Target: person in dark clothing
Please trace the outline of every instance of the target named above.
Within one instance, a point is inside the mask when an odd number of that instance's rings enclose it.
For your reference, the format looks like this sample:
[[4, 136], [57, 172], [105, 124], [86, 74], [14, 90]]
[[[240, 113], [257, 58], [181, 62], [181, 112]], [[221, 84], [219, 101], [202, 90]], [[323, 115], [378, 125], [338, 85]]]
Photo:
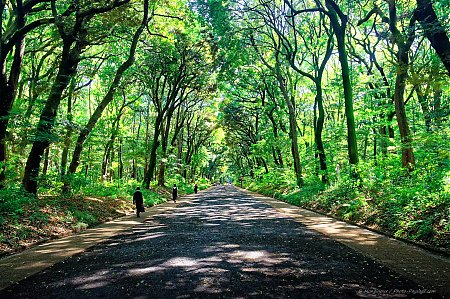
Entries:
[[133, 205], [134, 203], [136, 207], [136, 211], [137, 217], [140, 217], [140, 213], [143, 209], [143, 196], [141, 190], [140, 192], [140, 187], [137, 187], [136, 190], [133, 195]]
[[198, 191], [198, 186], [196, 183], [194, 186], [194, 191], [196, 195]]
[[172, 198], [175, 203], [178, 195], [178, 190], [176, 185], [175, 183], [172, 189]]

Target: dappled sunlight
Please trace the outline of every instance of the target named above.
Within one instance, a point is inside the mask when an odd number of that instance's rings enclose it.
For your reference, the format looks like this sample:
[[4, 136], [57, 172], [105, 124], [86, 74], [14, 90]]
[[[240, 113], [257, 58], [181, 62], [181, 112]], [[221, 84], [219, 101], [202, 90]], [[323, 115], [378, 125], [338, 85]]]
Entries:
[[[229, 194], [220, 198], [195, 198], [191, 201], [182, 203], [174, 210], [155, 213], [152, 218], [127, 232], [128, 239], [119, 242], [113, 239], [105, 244], [105, 248], [115, 248], [123, 251], [121, 263], [103, 263], [95, 264], [90, 275], [65, 279], [63, 283], [73, 285], [76, 289], [85, 290], [104, 287], [118, 279], [133, 279], [138, 277], [145, 283], [152, 284], [157, 277], [173, 277], [158, 286], [164, 290], [171, 291], [189, 286], [197, 293], [216, 294], [229, 291], [229, 286], [236, 280], [252, 284], [256, 281], [253, 276], [260, 277], [259, 280], [275, 279], [297, 279], [301, 277], [314, 277], [322, 273], [316, 270], [317, 265], [308, 265], [301, 257], [294, 254], [291, 249], [285, 252], [279, 250], [287, 245], [295, 247], [295, 242], [280, 242], [278, 250], [260, 244], [261, 240], [268, 240], [274, 237], [286, 237], [293, 233], [302, 234], [306, 240], [317, 237], [317, 234], [296, 229], [289, 233], [279, 226], [286, 225], [286, 216], [250, 198], [236, 199]], [[132, 245], [137, 247], [137, 256], [148, 256], [142, 259], [130, 256], [125, 249]], [[179, 249], [166, 245], [171, 239], [183, 245]], [[173, 225], [179, 226], [184, 233], [172, 233]], [[243, 239], [233, 242], [227, 238], [234, 239], [236, 235], [243, 234]], [[104, 249], [98, 254], [107, 254], [111, 249]], [[204, 236], [212, 233], [211, 240], [206, 240]], [[213, 238], [220, 233], [225, 235], [216, 240]], [[162, 255], [170, 255], [165, 259], [158, 258]], [[258, 234], [250, 233], [257, 228]], [[150, 248], [147, 244], [154, 244]]]
[[138, 241], [143, 241], [152, 239], [162, 237], [163, 237], [167, 234], [160, 233], [157, 233], [153, 234], [147, 234], [142, 237], [141, 237], [135, 240]]
[[126, 272], [131, 276], [139, 275], [143, 275], [154, 272], [163, 271], [165, 270], [165, 268], [161, 266], [153, 266], [151, 267], [131, 269]]
[[[65, 273], [43, 279], [48, 282], [46, 288], [73, 287], [75, 293], [82, 297], [86, 294], [106, 294], [111, 288], [119, 291], [115, 296], [155, 298], [162, 296], [168, 298], [186, 298], [225, 297], [240, 298], [241, 293], [253, 298], [266, 297], [274, 298], [303, 296], [312, 298], [319, 292], [322, 298], [331, 297], [335, 294], [360, 294], [363, 298], [366, 291], [386, 293], [388, 286], [400, 282], [398, 274], [385, 274], [386, 270], [369, 258], [360, 255], [326, 236], [330, 236], [344, 243], [350, 240], [359, 246], [373, 248], [381, 238], [370, 232], [358, 232], [355, 227], [321, 215], [269, 199], [260, 197], [261, 201], [235, 191], [234, 187], [228, 187], [226, 192], [222, 188], [215, 192], [206, 192], [189, 200], [182, 201], [168, 210], [155, 210], [150, 217], [143, 222], [80, 255], [75, 256], [55, 266], [51, 273]], [[79, 238], [76, 243], [90, 242], [98, 237], [98, 231]], [[60, 246], [63, 250], [72, 250], [73, 242], [61, 240]], [[74, 271], [75, 266], [84, 268], [80, 272]], [[40, 250], [50, 251], [52, 247], [46, 246]], [[107, 230], [114, 234], [114, 228]]]
[[330, 217], [324, 216], [308, 210], [304, 210], [298, 207], [291, 206], [286, 203], [270, 199], [266, 197], [258, 196], [254, 196], [269, 204], [288, 217], [300, 222], [309, 228], [336, 239], [343, 242], [355, 242], [363, 246], [373, 246], [384, 237], [369, 231], [358, 230], [357, 227], [335, 219]]
[[[126, 234], [132, 238], [119, 242], [111, 240], [105, 248], [118, 247], [127, 252], [126, 247], [133, 245], [138, 247], [139, 256], [148, 256], [144, 259], [137, 259], [123, 254], [123, 263], [109, 264], [108, 268], [112, 268], [113, 276], [99, 270], [93, 273], [89, 279], [78, 277], [63, 281], [79, 289], [90, 289], [94, 287], [105, 287], [116, 279], [142, 279], [143, 283], [152, 284], [160, 277], [171, 277], [170, 281], [165, 281], [158, 286], [169, 292], [190, 286], [190, 291], [201, 294], [217, 294], [230, 291], [229, 287], [235, 280], [251, 284], [270, 279], [290, 280], [305, 279], [307, 281], [298, 285], [292, 290], [307, 289], [317, 285], [317, 278], [328, 273], [317, 269], [318, 263], [312, 264], [302, 259], [302, 254], [294, 254], [296, 248], [294, 240], [280, 240], [277, 249], [260, 244], [261, 241], [277, 238], [288, 238], [293, 234], [301, 234], [303, 242], [313, 242], [319, 235], [311, 231], [304, 231], [299, 228], [289, 231], [282, 228], [290, 218], [273, 209], [269, 209], [263, 204], [250, 198], [241, 198], [237, 200], [230, 195], [219, 198], [196, 198], [189, 202], [185, 202], [172, 211], [157, 213], [142, 225], [136, 226]], [[183, 245], [178, 249], [164, 245], [172, 239]], [[168, 225], [169, 222], [182, 228], [183, 233], [172, 233], [173, 226]], [[243, 239], [235, 242], [226, 239], [241, 235]], [[212, 234], [211, 240], [206, 240], [203, 235]], [[221, 239], [215, 240], [214, 235], [221, 233]], [[165, 259], [159, 258], [162, 254], [170, 256]], [[250, 233], [257, 228], [258, 234]], [[148, 248], [148, 242], [152, 242], [153, 246]], [[106, 265], [99, 264], [98, 270]], [[287, 251], [279, 251], [286, 246]], [[318, 256], [318, 260], [327, 261]], [[255, 291], [255, 295], [263, 293]]]
[[[26, 277], [39, 272], [54, 264], [64, 260], [74, 255], [82, 252], [88, 248], [102, 242], [106, 239], [120, 234], [126, 229], [142, 222], [144, 220], [138, 221], [131, 215], [100, 225], [94, 229], [87, 230], [80, 233], [59, 239], [46, 243], [41, 244], [30, 249], [12, 256], [7, 257], [1, 260], [0, 269], [9, 273], [5, 278], [1, 280], [0, 289], [12, 283], [20, 280]], [[27, 262], [17, 264], [16, 260], [22, 260]]]
[[103, 202], [104, 201], [98, 198], [90, 197], [85, 197], [87, 200], [99, 202]]
[[163, 266], [168, 267], [176, 267], [191, 268], [195, 266], [198, 266], [198, 262], [194, 259], [189, 258], [185, 257], [176, 257], [174, 258], [169, 260], [164, 263]]

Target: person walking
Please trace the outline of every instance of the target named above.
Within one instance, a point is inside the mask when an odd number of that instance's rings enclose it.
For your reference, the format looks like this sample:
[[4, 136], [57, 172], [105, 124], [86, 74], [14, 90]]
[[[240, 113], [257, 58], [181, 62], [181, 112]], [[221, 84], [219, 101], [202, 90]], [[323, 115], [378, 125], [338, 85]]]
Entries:
[[174, 202], [175, 204], [176, 202], [176, 200], [178, 196], [178, 190], [176, 185], [175, 183], [172, 189], [172, 198]]
[[136, 190], [133, 195], [133, 204], [135, 204], [137, 217], [140, 217], [140, 212], [142, 212], [144, 211], [143, 200], [143, 196], [141, 190], [140, 192], [140, 187], [137, 187]]
[[194, 186], [194, 193], [197, 194], [198, 190], [198, 186], [196, 183]]

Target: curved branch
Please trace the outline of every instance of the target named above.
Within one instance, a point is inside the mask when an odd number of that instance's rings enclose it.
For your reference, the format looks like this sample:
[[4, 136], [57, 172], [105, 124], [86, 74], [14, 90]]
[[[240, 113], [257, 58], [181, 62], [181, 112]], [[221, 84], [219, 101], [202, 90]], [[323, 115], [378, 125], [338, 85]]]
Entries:
[[23, 38], [23, 36], [42, 25], [53, 23], [55, 22], [55, 18], [44, 18], [35, 21], [23, 27], [15, 32], [4, 46], [5, 51], [2, 51], [2, 56], [6, 56], [6, 55], [19, 40]]

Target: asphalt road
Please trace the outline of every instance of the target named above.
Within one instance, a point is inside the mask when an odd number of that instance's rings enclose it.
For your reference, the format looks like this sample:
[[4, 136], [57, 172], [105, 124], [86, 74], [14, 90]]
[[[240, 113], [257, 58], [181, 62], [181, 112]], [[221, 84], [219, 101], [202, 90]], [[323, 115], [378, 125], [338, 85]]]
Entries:
[[309, 229], [278, 212], [268, 205], [230, 186], [218, 186], [200, 194], [192, 200], [182, 203], [175, 209], [161, 213], [134, 227], [129, 231], [55, 265], [0, 292], [0, 298], [440, 298], [436, 293], [420, 286], [369, 258], [329, 238]]

